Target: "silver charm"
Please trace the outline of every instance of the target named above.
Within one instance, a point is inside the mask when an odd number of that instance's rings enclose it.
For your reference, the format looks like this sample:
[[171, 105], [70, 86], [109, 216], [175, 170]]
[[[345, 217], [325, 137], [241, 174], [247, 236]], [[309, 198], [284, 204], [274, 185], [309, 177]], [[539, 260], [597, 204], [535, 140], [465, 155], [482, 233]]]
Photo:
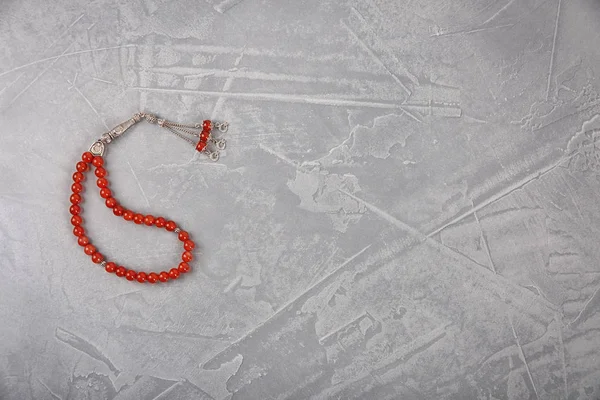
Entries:
[[92, 144], [89, 150], [94, 156], [103, 156], [105, 149], [105, 144], [101, 141], [96, 141], [96, 142]]

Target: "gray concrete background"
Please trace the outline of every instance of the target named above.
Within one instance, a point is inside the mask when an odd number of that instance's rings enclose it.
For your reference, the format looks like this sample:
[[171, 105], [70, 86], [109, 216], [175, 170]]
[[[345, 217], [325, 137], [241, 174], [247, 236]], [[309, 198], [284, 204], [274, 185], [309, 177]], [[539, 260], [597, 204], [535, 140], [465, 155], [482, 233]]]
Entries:
[[[600, 391], [600, 111], [600, 4], [597, 0], [313, 1], [208, 0], [65, 1], [3, 0], [0, 15], [0, 391], [1, 399], [600, 399]], [[204, 253], [183, 280], [160, 286], [138, 285], [110, 276], [89, 261], [72, 237], [68, 209], [71, 175], [78, 157], [99, 135], [141, 109], [179, 122], [197, 122], [207, 117], [230, 121], [229, 148], [218, 163], [211, 163], [184, 142], [146, 123], [137, 126], [109, 147], [106, 160], [114, 191], [127, 207], [177, 220], [201, 244]], [[178, 241], [167, 233], [127, 224], [113, 217], [92, 190], [85, 199], [86, 226], [95, 244], [109, 257], [130, 267], [160, 270], [174, 263], [180, 253]]]

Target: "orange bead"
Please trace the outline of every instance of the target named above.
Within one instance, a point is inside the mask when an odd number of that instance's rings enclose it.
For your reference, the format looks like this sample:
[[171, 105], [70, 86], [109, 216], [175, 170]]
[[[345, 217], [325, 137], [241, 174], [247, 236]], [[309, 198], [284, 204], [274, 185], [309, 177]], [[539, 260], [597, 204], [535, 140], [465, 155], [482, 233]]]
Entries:
[[74, 182], [78, 183], [84, 181], [85, 177], [81, 172], [78, 171], [74, 173], [72, 177]]
[[144, 220], [144, 216], [141, 214], [135, 214], [135, 215], [133, 219], [134, 223], [138, 224], [142, 224]]
[[206, 148], [207, 144], [207, 143], [203, 141], [199, 141], [196, 146], [196, 150], [199, 152], [201, 152]]
[[89, 244], [84, 247], [84, 252], [85, 254], [90, 256], [94, 254], [96, 251], [96, 250], [95, 246]]
[[81, 184], [76, 182], [77, 183], [73, 183], [71, 187], [73, 193], [81, 193], [83, 190], [83, 186]]
[[125, 275], [127, 271], [123, 266], [116, 267], [115, 274], [120, 277], [126, 276]]
[[108, 208], [114, 208], [117, 204], [117, 200], [112, 197], [110, 197], [106, 199], [105, 204]]
[[123, 214], [123, 218], [127, 221], [132, 221], [134, 217], [134, 213], [133, 212], [129, 210], [125, 210]]
[[89, 152], [84, 152], [82, 155], [82, 161], [83, 161], [87, 163], [93, 162], [92, 161], [94, 157], [92, 153], [88, 151]]
[[113, 214], [116, 216], [123, 216], [124, 212], [125, 211], [123, 207], [119, 205], [116, 205], [113, 209]]
[[78, 244], [83, 247], [87, 246], [90, 242], [88, 237], [84, 235], [78, 237]]
[[113, 262], [108, 262], [105, 267], [106, 272], [111, 273], [115, 273], [117, 267], [115, 263]]
[[103, 158], [100, 156], [95, 156], [92, 161], [92, 165], [93, 165], [96, 167], [102, 167], [104, 163]]
[[95, 171], [95, 175], [99, 178], [102, 178], [106, 176], [106, 170], [102, 167], [97, 167]]
[[136, 276], [136, 280], [140, 283], [142, 283], [146, 282], [147, 278], [147, 274], [143, 272], [138, 272]]
[[97, 181], [97, 186], [100, 188], [104, 188], [108, 187], [108, 180], [105, 178], [98, 178]]
[[189, 239], [189, 235], [187, 231], [180, 231], [178, 234], [178, 239], [183, 242], [184, 242]]
[[125, 276], [127, 280], [132, 281], [136, 279], [137, 277], [137, 272], [133, 270], [127, 270]]
[[176, 279], [178, 278], [180, 274], [178, 270], [179, 269], [173, 268], [169, 270], [169, 278], [172, 279]]
[[85, 233], [84, 228], [78, 225], [73, 228], [73, 234], [78, 237], [82, 236]]
[[158, 275], [155, 273], [149, 273], [147, 277], [147, 281], [152, 284], [154, 284], [156, 283], [158, 279]]
[[70, 202], [73, 204], [77, 204], [81, 203], [82, 199], [82, 198], [79, 194], [73, 193], [70, 197]]
[[167, 223], [166, 221], [165, 227], [167, 231], [174, 231], [177, 227], [176, 223], [172, 221], [168, 221]]
[[164, 282], [168, 281], [169, 277], [169, 274], [167, 272], [163, 271], [159, 273], [158, 277], [159, 281]]
[[76, 167], [77, 171], [82, 172], [86, 172], [89, 168], [88, 164], [82, 161], [79, 161], [76, 165]]
[[188, 252], [190, 251], [184, 251], [182, 255], [182, 259], [184, 262], [188, 262], [192, 261], [193, 257], [192, 253]]
[[97, 252], [96, 251], [93, 255], [92, 253], [92, 262], [96, 263], [97, 264], [101, 263], [104, 259], [104, 257], [101, 253]]
[[178, 271], [181, 273], [187, 273], [190, 269], [190, 268], [189, 264], [185, 262], [181, 262], [178, 267]]
[[112, 193], [110, 189], [105, 187], [100, 189], [100, 196], [105, 199], [111, 197], [112, 195]]
[[144, 217], [144, 221], [143, 221], [145, 225], [149, 226], [153, 225], [155, 219], [154, 216], [150, 215], [147, 215]]
[[184, 249], [188, 251], [192, 251], [195, 247], [195, 243], [192, 241], [190, 240], [188, 240], [184, 242]]
[[71, 219], [71, 221], [72, 225], [77, 226], [81, 225], [81, 224], [83, 221], [82, 217], [78, 215], [73, 215]]
[[166, 221], [163, 217], [159, 217], [155, 219], [155, 226], [159, 228], [161, 228], [165, 227], [166, 223]]
[[206, 131], [210, 131], [212, 128], [212, 124], [211, 120], [204, 120], [203, 123], [203, 130]]
[[82, 210], [80, 206], [78, 205], [71, 205], [69, 210], [72, 215], [76, 215], [80, 214]]

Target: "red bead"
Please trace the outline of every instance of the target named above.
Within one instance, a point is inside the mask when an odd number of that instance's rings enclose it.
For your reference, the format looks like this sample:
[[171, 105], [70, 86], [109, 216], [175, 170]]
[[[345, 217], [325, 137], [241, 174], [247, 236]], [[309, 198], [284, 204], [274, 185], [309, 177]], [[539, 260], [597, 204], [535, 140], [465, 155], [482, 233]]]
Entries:
[[189, 239], [189, 235], [187, 231], [180, 231], [178, 234], [178, 238], [179, 240], [184, 242]]
[[178, 278], [180, 274], [178, 270], [179, 269], [173, 268], [169, 270], [169, 278], [172, 279], [176, 279]]
[[161, 228], [165, 227], [166, 223], [166, 221], [163, 217], [159, 217], [155, 219], [155, 226], [159, 228]]
[[117, 204], [117, 203], [116, 199], [110, 197], [106, 199], [105, 204], [108, 208], [114, 208]]
[[82, 161], [78, 161], [80, 162], [77, 162], [76, 167], [77, 171], [82, 172], [86, 172], [89, 168], [88, 164]]
[[96, 250], [95, 246], [89, 244], [84, 247], [84, 252], [85, 254], [90, 256], [94, 254], [96, 251]]
[[155, 273], [149, 273], [147, 277], [147, 281], [152, 284], [156, 283], [158, 279], [158, 275]]
[[138, 272], [136, 276], [136, 280], [140, 283], [142, 283], [146, 282], [147, 278], [147, 274], [143, 272]]
[[92, 262], [96, 263], [97, 264], [101, 263], [104, 259], [104, 257], [101, 253], [97, 252], [95, 252], [92, 256]]
[[210, 137], [210, 132], [202, 132], [200, 136], [200, 141], [205, 142], [207, 142]]
[[195, 247], [195, 243], [192, 241], [190, 240], [188, 240], [184, 242], [184, 249], [188, 251], [192, 251]]
[[82, 155], [82, 161], [83, 161], [87, 163], [93, 162], [92, 161], [94, 157], [92, 153], [88, 151], [89, 152], [84, 152]]
[[97, 186], [100, 188], [104, 188], [108, 187], [108, 182], [106, 178], [101, 178], [97, 179]]
[[187, 273], [190, 269], [190, 268], [189, 264], [185, 262], [181, 262], [178, 267], [178, 271], [181, 273]]
[[115, 274], [120, 277], [126, 276], [125, 275], [127, 271], [123, 266], [116, 267]]
[[70, 202], [73, 204], [77, 204], [81, 203], [82, 199], [80, 195], [75, 193], [72, 193], [70, 197]]
[[111, 190], [105, 187], [106, 188], [101, 188], [100, 192], [100, 196], [105, 199], [112, 196], [112, 194]]
[[78, 225], [73, 228], [73, 234], [78, 237], [79, 237], [85, 234], [84, 228]]
[[203, 130], [211, 130], [212, 128], [212, 124], [211, 120], [204, 120], [203, 123]]
[[76, 215], [80, 214], [82, 210], [80, 206], [78, 205], [71, 205], [69, 210], [72, 215]]
[[113, 214], [116, 216], [123, 216], [124, 212], [124, 208], [121, 206], [120, 205], [116, 205], [113, 209]]
[[158, 279], [162, 282], [164, 282], [168, 281], [169, 277], [169, 274], [167, 272], [163, 271], [158, 275]]
[[83, 247], [84, 247], [90, 243], [88, 236], [82, 235], [78, 237], [78, 244]]
[[105, 266], [105, 268], [106, 272], [110, 273], [114, 273], [115, 272], [117, 267], [115, 263], [113, 262], [108, 262]]
[[137, 272], [133, 270], [127, 270], [125, 276], [127, 280], [132, 281], [136, 279], [137, 277]]
[[134, 223], [138, 224], [142, 224], [144, 220], [144, 216], [141, 214], [135, 214], [135, 215], [133, 219]]
[[182, 259], [184, 262], [188, 262], [192, 261], [193, 257], [192, 253], [188, 252], [190, 251], [184, 251], [182, 255]]
[[174, 231], [177, 227], [176, 223], [172, 221], [168, 221], [167, 223], [166, 221], [165, 227], [167, 231]]
[[78, 171], [74, 173], [72, 179], [73, 177], [73, 181], [77, 183], [80, 182], [82, 182], [85, 178], [85, 176], [80, 172]]
[[82, 217], [78, 215], [73, 215], [71, 219], [71, 221], [72, 225], [77, 226], [81, 225], [81, 224], [83, 221]]
[[73, 183], [71, 187], [73, 193], [81, 193], [83, 191], [83, 187], [80, 183], [76, 182], [77, 183]]
[[153, 225], [155, 219], [154, 216], [150, 215], [147, 215], [144, 217], [144, 221], [143, 221], [145, 225], [149, 226]]
[[97, 167], [95, 171], [95, 175], [99, 178], [102, 178], [106, 176], [106, 170], [102, 167]]
[[206, 142], [204, 142], [200, 141], [196, 146], [196, 150], [199, 152], [202, 152], [206, 147]]
[[123, 214], [123, 218], [127, 221], [129, 221], [133, 220], [134, 216], [134, 214], [133, 212], [129, 210], [125, 210]]
[[102, 167], [104, 163], [103, 158], [100, 156], [95, 156], [92, 161], [92, 165], [93, 165], [96, 167]]

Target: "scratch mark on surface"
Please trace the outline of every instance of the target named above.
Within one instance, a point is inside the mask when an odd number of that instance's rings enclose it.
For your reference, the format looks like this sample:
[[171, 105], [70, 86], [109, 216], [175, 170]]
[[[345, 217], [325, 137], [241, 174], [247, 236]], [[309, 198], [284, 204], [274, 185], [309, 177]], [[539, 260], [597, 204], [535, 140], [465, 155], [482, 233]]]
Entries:
[[106, 80], [94, 77], [92, 77], [92, 80], [101, 82], [113, 85], [118, 85], [114, 82], [113, 82]]
[[80, 89], [73, 85], [72, 87], [84, 100], [96, 115], [98, 118], [100, 120], [107, 130], [111, 130], [110, 129], [95, 107], [93, 106], [91, 102], [80, 90]]
[[82, 19], [85, 15], [83, 12], [75, 21], [70, 24], [67, 28], [48, 48], [49, 49], [53, 47], [64, 35], [68, 33], [68, 32], [78, 21]]
[[[398, 85], [409, 95], [413, 94], [402, 82], [397, 75], [393, 73], [385, 64], [380, 57], [376, 55], [372, 49], [342, 20], [341, 23], [347, 30], [351, 35], [367, 52], [376, 62], [378, 64], [385, 69]], [[352, 8], [355, 12], [354, 8]]]
[[130, 333], [139, 333], [151, 336], [168, 337], [172, 337], [192, 339], [203, 339], [223, 341], [230, 341], [231, 339], [230, 335], [222, 334], [208, 335], [199, 333], [181, 332], [172, 331], [166, 330], [159, 331], [149, 330], [128, 325], [120, 325], [118, 329]]
[[488, 23], [494, 19], [500, 14], [507, 9], [513, 4], [515, 0], [509, 0], [505, 6], [504, 6], [498, 11], [485, 21], [480, 25], [484, 25]]
[[509, 317], [509, 319], [513, 335], [517, 345], [519, 352], [520, 357], [524, 365], [531, 384], [537, 400], [539, 400], [539, 396], [535, 385], [533, 379], [531, 372], [524, 353], [523, 349], [521, 345], [513, 323], [512, 318]]
[[0, 89], [0, 94], [1, 96], [3, 92], [11, 87], [24, 76], [25, 73], [23, 72], [14, 80], [5, 86], [1, 91]]
[[555, 22], [555, 27], [554, 31], [552, 48], [550, 61], [549, 68], [547, 83], [547, 90], [546, 99], [548, 102], [550, 95], [550, 90], [552, 74], [554, 65], [557, 37], [561, 7], [562, 0], [558, 0], [557, 5], [557, 10]]
[[419, 110], [429, 107], [425, 104], [397, 103], [392, 103], [344, 99], [287, 94], [267, 93], [229, 92], [208, 91], [187, 89], [155, 88], [147, 87], [133, 86], [128, 89], [144, 92], [153, 92], [166, 93], [196, 95], [214, 97], [223, 96], [228, 98], [245, 99], [260, 101], [270, 101], [291, 103], [310, 104], [324, 105], [340, 107], [356, 107], [403, 110], [406, 108]]
[[566, 352], [563, 336], [563, 331], [562, 327], [560, 323], [560, 319], [558, 316], [555, 319], [557, 323], [558, 331], [559, 342], [561, 347], [561, 356], [562, 368], [564, 384], [565, 400], [569, 399], [568, 398], [568, 381], [567, 377]]
[[473, 210], [473, 214], [474, 216], [480, 231], [481, 238], [484, 244], [484, 245], [490, 266], [495, 274], [497, 274], [497, 270], [496, 269], [493, 261], [491, 255], [490, 249], [486, 238], [480, 221], [476, 211], [475, 210], [474, 203], [472, 199], [471, 202]]
[[509, 186], [503, 190], [491, 196], [470, 210], [456, 217], [449, 222], [427, 234], [428, 238], [434, 236], [448, 227], [456, 224], [477, 211], [499, 200], [524, 187], [529, 183], [544, 176], [559, 166], [564, 161], [573, 157], [571, 156], [567, 158], [561, 157], [558, 161], [548, 167], [542, 168]]
[[54, 61], [60, 58], [65, 57], [87, 53], [115, 49], [127, 48], [136, 47], [136, 45], [130, 44], [131, 45], [126, 45], [107, 47], [94, 49], [82, 50], [68, 53], [64, 53], [60, 55], [56, 56], [49, 57], [28, 63], [0, 73], [0, 77], [13, 72], [18, 71], [25, 68], [48, 61]]
[[230, 9], [242, 2], [244, 0], [225, 0], [220, 3], [214, 6], [214, 9], [218, 12], [222, 14], [226, 12]]
[[[216, 102], [211, 115], [211, 119], [216, 119], [216, 113], [222, 106], [225, 101], [225, 97], [219, 97]], [[231, 87], [233, 83], [235, 78], [232, 76], [228, 76], [222, 88], [222, 92], [228, 91]], [[241, 61], [244, 56], [244, 48], [240, 53], [239, 57], [237, 57], [234, 63], [234, 67], [237, 68]]]
[[430, 35], [430, 37], [440, 37], [456, 35], [461, 34], [469, 34], [474, 33], [491, 30], [499, 29], [513, 26], [516, 24], [503, 24], [503, 25], [488, 27], [474, 28], [476, 29], [467, 30], [455, 31], [442, 33], [438, 33]]
[[78, 336], [59, 327], [55, 330], [55, 335], [57, 339], [86, 354], [91, 357], [102, 362], [108, 366], [111, 371], [117, 375], [121, 372], [115, 367], [109, 359], [105, 356], [93, 345], [86, 340]]
[[62, 54], [54, 59], [50, 65], [43, 70], [23, 89], [8, 103], [8, 106], [12, 105], [20, 96], [24, 93], [42, 76], [69, 50], [74, 43], [73, 41], [63, 52]]
[[261, 149], [265, 151], [283, 161], [294, 168], [303, 172], [307, 172], [305, 168], [304, 168], [299, 164], [297, 162], [290, 159], [286, 156], [272, 149], [261, 143], [260, 142], [259, 146]]
[[585, 304], [581, 310], [578, 315], [572, 322], [567, 325], [574, 326], [588, 319], [591, 314], [593, 314], [593, 307], [598, 304], [595, 303], [600, 303], [600, 286], [599, 286]]
[[229, 284], [223, 291], [223, 293], [228, 293], [232, 291], [239, 286], [243, 279], [244, 278], [240, 275]]
[[38, 382], [43, 386], [46, 388], [46, 389], [50, 394], [53, 398], [54, 399], [62, 400], [62, 398], [53, 392], [40, 378], [37, 378]]
[[136, 182], [147, 205], [149, 207], [150, 207], [150, 203], [137, 176], [131, 165], [129, 161], [127, 159], [127, 163]]

